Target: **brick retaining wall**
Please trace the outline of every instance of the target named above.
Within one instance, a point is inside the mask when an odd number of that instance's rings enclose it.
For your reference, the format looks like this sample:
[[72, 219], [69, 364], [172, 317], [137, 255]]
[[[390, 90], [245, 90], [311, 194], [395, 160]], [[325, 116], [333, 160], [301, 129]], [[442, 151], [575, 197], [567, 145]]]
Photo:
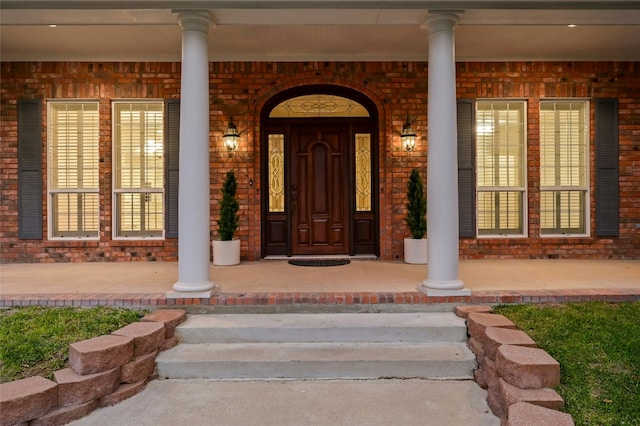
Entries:
[[524, 332], [516, 329], [515, 324], [505, 316], [491, 313], [492, 308], [488, 306], [469, 305], [456, 307], [455, 313], [466, 320], [469, 334], [469, 347], [476, 356], [479, 367], [474, 373], [477, 384], [488, 391], [487, 401], [493, 413], [500, 418], [502, 426], [523, 426], [527, 425], [546, 426], [574, 426], [571, 415], [558, 411], [564, 407], [564, 399], [553, 389], [560, 384], [560, 364], [543, 350], [538, 348], [535, 342]]
[[174, 335], [175, 327], [187, 318], [184, 310], [161, 310], [147, 315], [138, 322], [125, 326], [109, 335], [105, 335], [71, 344], [69, 350], [69, 367], [55, 372], [53, 381], [38, 376], [0, 384], [0, 398], [1, 426], [21, 425], [27, 422], [31, 425], [62, 425], [85, 416], [97, 408], [113, 405], [138, 393], [155, 375], [155, 360], [157, 353], [177, 345], [177, 339]]

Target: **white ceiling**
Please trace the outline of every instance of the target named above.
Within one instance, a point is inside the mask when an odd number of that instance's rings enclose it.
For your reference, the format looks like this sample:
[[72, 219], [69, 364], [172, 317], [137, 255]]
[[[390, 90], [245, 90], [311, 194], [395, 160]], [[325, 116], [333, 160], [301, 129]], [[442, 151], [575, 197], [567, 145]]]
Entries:
[[[640, 61], [640, 1], [538, 0], [451, 1], [351, 0], [342, 1], [284, 0], [277, 1], [155, 0], [122, 1], [112, 0], [1, 0], [0, 5], [0, 57], [2, 61], [179, 61], [181, 57], [181, 34], [174, 9], [208, 10], [214, 22], [209, 35], [210, 61], [427, 61], [428, 35], [423, 23], [430, 10], [461, 10], [461, 18], [456, 30], [456, 58], [460, 61], [567, 60], [609, 60]], [[130, 9], [120, 9], [124, 4]]]

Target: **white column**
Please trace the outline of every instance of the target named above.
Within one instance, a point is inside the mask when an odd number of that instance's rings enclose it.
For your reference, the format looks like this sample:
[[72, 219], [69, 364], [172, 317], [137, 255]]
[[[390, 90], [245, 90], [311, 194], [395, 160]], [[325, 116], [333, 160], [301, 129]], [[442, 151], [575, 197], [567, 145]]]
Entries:
[[464, 284], [459, 278], [459, 251], [457, 144], [455, 56], [454, 28], [459, 19], [457, 12], [429, 12], [426, 24], [429, 34], [428, 83], [428, 153], [427, 176], [428, 273], [420, 288], [429, 295], [471, 294], [469, 290], [463, 290]]
[[166, 297], [209, 297], [216, 287], [210, 278], [210, 244], [209, 133], [209, 85], [208, 36], [211, 20], [207, 12], [200, 11], [178, 12], [178, 20], [182, 30], [182, 56], [180, 128], [178, 231], [178, 280], [173, 286], [174, 292], [170, 292]]

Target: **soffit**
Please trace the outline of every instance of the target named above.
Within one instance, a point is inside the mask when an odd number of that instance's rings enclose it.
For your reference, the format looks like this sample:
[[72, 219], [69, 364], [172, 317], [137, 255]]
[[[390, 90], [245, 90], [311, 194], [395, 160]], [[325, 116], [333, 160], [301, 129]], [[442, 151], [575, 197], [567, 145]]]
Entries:
[[[424, 6], [466, 6], [456, 30], [456, 59], [461, 61], [548, 60], [640, 60], [640, 2], [629, 1], [607, 2], [567, 2], [483, 1], [450, 2], [376, 1], [319, 2], [213, 1], [164, 2], [150, 1], [125, 2], [130, 9], [116, 9], [122, 2], [92, 1], [76, 2], [3, 0], [0, 20], [0, 54], [3, 61], [179, 61], [181, 57], [181, 32], [171, 6], [217, 6], [208, 10], [214, 21], [209, 36], [209, 57], [213, 61], [426, 61], [428, 53], [428, 33], [423, 27], [428, 11]], [[35, 5], [53, 7], [47, 10], [28, 8]], [[488, 5], [508, 5], [505, 9], [487, 8]], [[568, 28], [566, 24], [577, 24], [576, 28]], [[545, 4], [553, 9], [540, 8]]]

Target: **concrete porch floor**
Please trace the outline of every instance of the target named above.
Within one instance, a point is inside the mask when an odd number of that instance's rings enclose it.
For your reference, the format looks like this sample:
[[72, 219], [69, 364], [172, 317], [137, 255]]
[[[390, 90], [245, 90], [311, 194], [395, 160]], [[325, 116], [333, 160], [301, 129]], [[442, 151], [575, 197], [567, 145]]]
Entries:
[[139, 262], [24, 264], [0, 264], [0, 306], [32, 304], [67, 305], [103, 304], [122, 305], [235, 305], [309, 303], [314, 304], [366, 304], [393, 303], [412, 304], [445, 302], [456, 303], [499, 303], [584, 300], [636, 300], [640, 299], [640, 260], [460, 260], [460, 277], [473, 296], [453, 298], [428, 298], [416, 288], [426, 278], [428, 266], [384, 261], [355, 259], [348, 265], [329, 267], [304, 267], [291, 265], [285, 260], [264, 260], [257, 262], [244, 262], [236, 266], [211, 266], [211, 279], [220, 286], [220, 292], [211, 299], [168, 300], [164, 297], [178, 279], [178, 264], [174, 262]]

